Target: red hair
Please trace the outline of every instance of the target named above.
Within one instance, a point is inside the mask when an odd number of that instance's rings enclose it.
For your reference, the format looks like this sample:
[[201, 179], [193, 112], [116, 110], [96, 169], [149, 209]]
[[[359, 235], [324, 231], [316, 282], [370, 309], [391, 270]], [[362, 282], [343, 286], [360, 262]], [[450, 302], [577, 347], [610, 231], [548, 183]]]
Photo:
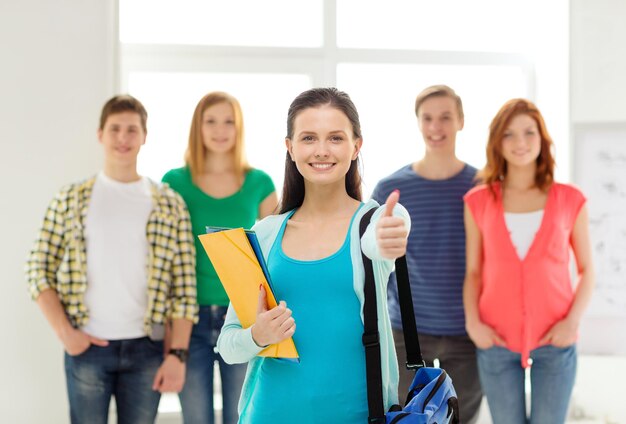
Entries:
[[527, 115], [536, 121], [541, 141], [540, 153], [536, 160], [535, 186], [543, 190], [547, 190], [554, 180], [554, 173], [555, 161], [553, 155], [553, 142], [548, 132], [542, 115], [536, 106], [527, 99], [513, 99], [506, 102], [500, 109], [492, 121], [489, 128], [489, 136], [486, 149], [487, 163], [483, 169], [479, 172], [478, 177], [483, 183], [493, 188], [493, 184], [504, 179], [507, 174], [507, 164], [502, 152], [502, 143], [505, 132], [514, 118], [519, 115]]

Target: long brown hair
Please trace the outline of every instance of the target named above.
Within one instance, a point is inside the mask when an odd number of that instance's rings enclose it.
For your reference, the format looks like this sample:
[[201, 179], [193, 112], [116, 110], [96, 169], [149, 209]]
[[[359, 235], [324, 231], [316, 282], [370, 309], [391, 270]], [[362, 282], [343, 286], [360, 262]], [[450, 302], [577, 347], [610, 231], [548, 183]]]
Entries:
[[[354, 138], [362, 138], [359, 116], [355, 106], [347, 93], [332, 88], [316, 88], [305, 91], [295, 98], [288, 111], [287, 126], [287, 139], [293, 139], [293, 128], [295, 119], [299, 113], [308, 108], [317, 108], [327, 105], [343, 112], [351, 123]], [[285, 162], [285, 175], [279, 213], [284, 213], [302, 205], [305, 192], [304, 179], [287, 152]], [[361, 184], [362, 180], [359, 168], [359, 157], [352, 161], [345, 178], [346, 190], [349, 196], [357, 200], [362, 201]]]
[[500, 109], [490, 124], [488, 141], [486, 149], [487, 163], [478, 175], [478, 179], [492, 188], [494, 183], [504, 180], [507, 174], [507, 163], [502, 152], [502, 145], [504, 134], [514, 117], [521, 115], [527, 115], [536, 121], [541, 141], [540, 153], [536, 160], [535, 185], [542, 190], [547, 190], [554, 180], [554, 173], [555, 161], [553, 155], [553, 142], [548, 132], [542, 115], [537, 107], [528, 100], [519, 98], [507, 101]]
[[231, 105], [233, 112], [235, 131], [236, 129], [233, 157], [235, 173], [243, 178], [244, 174], [251, 169], [245, 154], [243, 115], [240, 105], [236, 98], [224, 92], [212, 92], [207, 94], [198, 102], [193, 115], [190, 130], [188, 146], [185, 155], [185, 162], [189, 167], [194, 182], [203, 171], [206, 158], [210, 153], [204, 144], [202, 133], [203, 115], [206, 109], [217, 104], [224, 103]]

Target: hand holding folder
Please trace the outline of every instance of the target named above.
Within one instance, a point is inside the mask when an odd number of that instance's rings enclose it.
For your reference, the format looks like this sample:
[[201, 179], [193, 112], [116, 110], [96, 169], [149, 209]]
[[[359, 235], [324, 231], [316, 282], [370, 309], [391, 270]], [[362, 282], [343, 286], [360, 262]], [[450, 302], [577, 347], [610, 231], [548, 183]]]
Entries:
[[[276, 307], [277, 303], [271, 288], [269, 274], [255, 233], [251, 231], [246, 231], [242, 228], [230, 229], [207, 227], [207, 234], [200, 235], [199, 238], [216, 271], [243, 328], [248, 328], [256, 321], [260, 283], [265, 289], [268, 309]], [[296, 359], [298, 355], [292, 338], [290, 337], [277, 344], [272, 344], [258, 354], [259, 356]]]

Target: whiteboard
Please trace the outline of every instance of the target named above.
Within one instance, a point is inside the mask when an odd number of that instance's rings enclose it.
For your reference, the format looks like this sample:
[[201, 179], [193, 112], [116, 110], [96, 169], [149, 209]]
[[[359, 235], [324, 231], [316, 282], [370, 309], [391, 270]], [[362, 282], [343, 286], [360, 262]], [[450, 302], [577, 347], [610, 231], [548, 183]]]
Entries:
[[589, 223], [596, 280], [596, 287], [589, 307], [581, 323], [579, 348], [581, 353], [598, 354], [626, 354], [626, 124], [581, 124], [574, 128], [574, 181], [583, 191], [588, 198]]

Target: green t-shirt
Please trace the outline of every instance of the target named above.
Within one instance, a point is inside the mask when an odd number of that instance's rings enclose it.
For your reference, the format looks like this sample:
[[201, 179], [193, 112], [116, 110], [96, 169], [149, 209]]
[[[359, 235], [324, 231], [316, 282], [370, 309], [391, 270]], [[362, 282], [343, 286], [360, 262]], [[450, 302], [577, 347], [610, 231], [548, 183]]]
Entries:
[[215, 198], [208, 195], [192, 182], [190, 171], [188, 167], [184, 167], [171, 170], [166, 173], [162, 180], [181, 195], [186, 203], [190, 213], [196, 249], [197, 296], [199, 305], [228, 305], [229, 300], [210, 261], [197, 236], [206, 233], [206, 226], [235, 227], [251, 228], [255, 223], [258, 217], [259, 206], [268, 195], [276, 190], [270, 177], [265, 172], [255, 169], [250, 170], [246, 175], [241, 189], [232, 195], [224, 198]]

